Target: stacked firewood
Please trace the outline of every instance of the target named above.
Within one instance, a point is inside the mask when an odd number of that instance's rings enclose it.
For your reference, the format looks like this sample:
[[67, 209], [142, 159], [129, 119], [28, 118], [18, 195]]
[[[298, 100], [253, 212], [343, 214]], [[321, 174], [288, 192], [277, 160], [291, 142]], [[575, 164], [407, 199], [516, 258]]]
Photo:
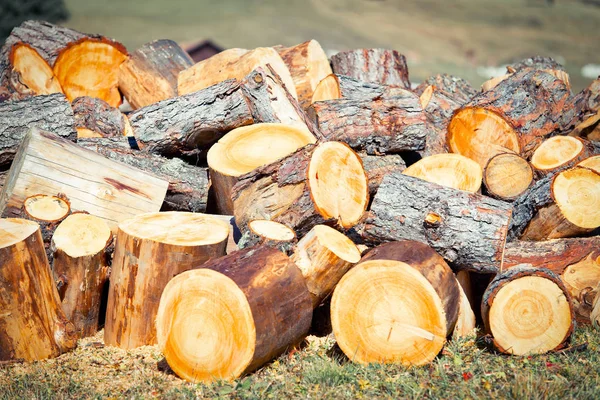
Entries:
[[556, 350], [567, 346], [575, 325], [599, 318], [600, 249], [600, 145], [600, 79], [574, 96], [563, 68], [551, 59], [535, 57], [509, 67], [506, 75], [476, 90], [460, 78], [438, 74], [412, 89], [405, 57], [393, 50], [371, 49], [340, 52], [329, 60], [316, 40], [293, 46], [227, 50], [195, 65], [177, 44], [166, 39], [148, 43], [129, 55], [123, 45], [101, 36], [85, 34], [44, 22], [28, 21], [13, 30], [0, 53], [0, 255], [0, 360], [19, 358], [33, 360], [54, 357], [75, 347], [77, 339], [96, 333], [103, 325], [105, 343], [127, 349], [157, 343], [174, 372], [191, 381], [235, 378], [255, 370], [302, 341], [309, 332], [332, 332], [342, 351], [354, 362], [430, 363], [449, 339], [473, 334], [479, 324], [500, 352], [518, 355]]

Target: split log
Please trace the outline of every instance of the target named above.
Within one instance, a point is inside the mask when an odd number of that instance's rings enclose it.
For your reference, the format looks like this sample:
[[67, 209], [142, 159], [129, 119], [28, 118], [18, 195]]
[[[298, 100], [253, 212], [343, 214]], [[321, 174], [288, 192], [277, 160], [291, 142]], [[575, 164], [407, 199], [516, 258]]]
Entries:
[[459, 287], [452, 271], [443, 259], [427, 245], [412, 241], [389, 242], [373, 249], [351, 270], [341, 279], [334, 292], [331, 303], [331, 317], [333, 332], [339, 346], [352, 361], [367, 364], [372, 362], [387, 363], [395, 362], [407, 365], [422, 365], [431, 362], [442, 349], [447, 336], [451, 335], [457, 320], [460, 300]]
[[105, 343], [125, 349], [131, 349], [139, 346], [156, 344], [157, 335], [154, 323], [159, 305], [159, 301], [164, 288], [173, 277], [183, 272], [200, 266], [210, 259], [224, 256], [230, 226], [223, 221], [206, 215], [190, 213], [168, 212], [164, 213], [150, 213], [137, 216], [121, 223], [118, 230], [113, 258], [104, 335]]
[[269, 164], [287, 156], [306, 145], [315, 143], [317, 139], [306, 129], [282, 124], [260, 123], [235, 129], [224, 136], [208, 150], [207, 159], [212, 186], [215, 193], [218, 211], [222, 214], [230, 214], [234, 212], [233, 202], [231, 198], [232, 189], [242, 175], [246, 174], [259, 167]]
[[572, 98], [572, 104], [576, 111], [573, 119], [565, 130], [569, 135], [585, 137], [589, 140], [600, 141], [600, 78], [595, 80], [586, 88]]
[[316, 40], [312, 40], [290, 47], [275, 47], [278, 53], [281, 57], [288, 68], [296, 90], [298, 101], [303, 108], [310, 106], [314, 90], [321, 80], [332, 73], [328, 58], [321, 46]]
[[521, 70], [504, 80], [494, 88], [478, 95], [454, 114], [448, 126], [448, 144], [451, 151], [464, 155], [477, 161], [483, 168], [492, 156], [509, 151], [522, 155], [528, 158], [534, 149], [546, 138], [562, 131], [573, 115], [574, 109], [569, 105], [570, 93], [564, 82], [543, 71], [537, 70]]
[[560, 277], [562, 281], [572, 298], [575, 317], [579, 323], [590, 323], [590, 315], [593, 305], [593, 301], [597, 293], [597, 288], [600, 283], [600, 237], [590, 237], [588, 238], [569, 238], [544, 241], [518, 241], [507, 243], [504, 255], [504, 268], [509, 269], [520, 264], [529, 264], [538, 268], [547, 268]]
[[332, 70], [337, 75], [346, 75], [363, 81], [395, 86], [402, 87], [406, 89], [411, 89], [406, 59], [403, 55], [394, 50], [378, 49], [357, 49], [338, 53], [331, 57]]
[[483, 181], [489, 196], [502, 200], [509, 201], [514, 200], [525, 192], [534, 182], [534, 176], [533, 169], [528, 161], [516, 154], [510, 153], [502, 153], [490, 158], [485, 168], [483, 174]]
[[177, 97], [177, 80], [179, 72], [194, 65], [194, 61], [175, 41], [162, 39], [150, 42], [137, 49], [120, 67], [119, 76], [119, 88], [133, 109], [137, 109], [167, 99]]
[[55, 195], [62, 192], [70, 200], [72, 211], [86, 211], [105, 220], [112, 230], [121, 221], [135, 215], [159, 210], [167, 191], [168, 183], [136, 169], [107, 159], [90, 150], [84, 149], [53, 134], [32, 127], [23, 140], [11, 168], [5, 185], [0, 195], [0, 215], [8, 208], [20, 208], [27, 197], [38, 194]]
[[73, 100], [72, 105], [77, 133], [77, 138], [105, 137], [133, 136], [132, 130], [128, 119], [124, 114], [104, 101], [98, 98], [83, 96]]
[[401, 172], [405, 170], [406, 166], [405, 162], [400, 155], [395, 154], [381, 155], [370, 155], [363, 152], [358, 154], [361, 159], [365, 173], [367, 177], [369, 189], [369, 194], [371, 198], [375, 195], [383, 179], [387, 174], [395, 172]]
[[298, 242], [291, 259], [301, 270], [312, 298], [313, 308], [317, 308], [332, 292], [340, 280], [361, 258], [361, 253], [353, 242], [343, 234], [326, 225], [316, 225]]
[[191, 165], [177, 158], [168, 159], [157, 155], [131, 149], [128, 138], [121, 137], [78, 139], [78, 145], [91, 150], [111, 160], [126, 164], [130, 166], [153, 175], [161, 179], [169, 182], [167, 192], [160, 210], [165, 211], [173, 211], [206, 212], [209, 188], [209, 181], [207, 169]]
[[168, 283], [162, 295], [156, 321], [158, 344], [169, 365], [178, 376], [190, 381], [214, 381], [218, 379], [231, 380], [255, 370], [293, 346], [300, 343], [309, 330], [312, 316], [312, 306], [309, 294], [300, 271], [288, 257], [273, 248], [265, 247], [254, 247], [205, 263], [202, 268], [185, 272], [177, 276]]
[[514, 267], [496, 276], [489, 285], [485, 292], [482, 304], [482, 314], [486, 330], [493, 336], [494, 345], [500, 352], [516, 355], [537, 354], [560, 349], [566, 345], [574, 328], [574, 319], [570, 296], [567, 290], [559, 278], [549, 270], [542, 268], [534, 268], [524, 264]]
[[31, 361], [55, 357], [76, 347], [76, 339], [73, 325], [68, 321], [61, 309], [60, 299], [52, 278], [39, 228], [35, 222], [18, 219], [0, 219], [0, 293], [0, 361], [19, 359]]
[[568, 136], [556, 136], [545, 140], [539, 145], [534, 152], [531, 158], [531, 164], [535, 169], [539, 176], [543, 176], [556, 173], [573, 167], [581, 161], [587, 159], [595, 153], [596, 149], [588, 142], [580, 138]]
[[276, 73], [281, 79], [285, 87], [294, 98], [297, 99], [297, 95], [293, 79], [288, 68], [281, 57], [274, 48], [257, 48], [249, 51], [236, 49], [233, 52], [227, 51], [219, 53], [188, 68], [180, 72], [178, 76], [178, 91], [179, 95], [185, 95], [206, 88], [210, 86], [229, 79], [235, 79], [240, 81], [253, 71], [259, 67], [266, 69], [267, 64], [271, 66]]
[[436, 89], [450, 95], [458, 103], [464, 104], [470, 101], [479, 92], [471, 86], [469, 82], [461, 78], [446, 74], [439, 74], [428, 78], [419, 85], [414, 91], [417, 95], [421, 96], [424, 91], [430, 86], [432, 86]]
[[74, 126], [73, 112], [70, 104], [62, 94], [55, 94], [46, 96], [38, 96], [19, 101], [0, 103], [0, 144], [0, 167], [9, 165], [13, 159], [22, 140], [30, 128], [34, 126], [40, 129], [47, 130], [66, 139], [75, 141], [77, 136]]
[[439, 154], [423, 158], [410, 166], [404, 170], [403, 174], [414, 177], [443, 186], [475, 193], [479, 191], [482, 183], [482, 169], [476, 162], [464, 156], [457, 154]]
[[470, 290], [469, 271], [460, 271], [455, 275], [460, 293], [460, 299], [457, 320], [452, 336], [453, 339], [465, 338], [476, 335], [476, 318], [467, 293]]
[[394, 173], [385, 177], [375, 197], [365, 222], [356, 228], [357, 233], [368, 243], [374, 244], [397, 240], [413, 240], [428, 244], [457, 268], [475, 271], [481, 273], [496, 273], [501, 269], [502, 258], [511, 212], [510, 204], [480, 195], [445, 187], [402, 174]]
[[88, 214], [78, 213], [66, 218], [57, 228], [52, 238], [52, 251], [54, 258], [52, 269], [62, 302], [62, 308], [68, 320], [73, 323], [77, 336], [81, 338], [94, 335], [98, 330], [98, 324], [100, 313], [100, 306], [103, 289], [108, 280], [109, 268], [106, 250], [112, 241], [112, 233], [107, 224], [99, 218]]
[[291, 253], [297, 241], [296, 235], [294, 231], [285, 225], [273, 221], [265, 220], [253, 220], [248, 223], [248, 228], [241, 237], [238, 242], [238, 247], [242, 249], [254, 246], [267, 246], [275, 248], [288, 255]]
[[318, 145], [306, 146], [287, 157], [253, 171], [239, 178], [238, 183], [232, 188], [232, 197], [236, 222], [243, 231], [250, 220], [267, 219], [284, 224], [294, 230], [300, 239], [314, 226], [326, 222], [336, 225], [342, 229], [347, 229], [357, 224], [364, 212], [368, 203], [368, 182], [359, 157], [345, 144], [338, 142], [325, 142]]

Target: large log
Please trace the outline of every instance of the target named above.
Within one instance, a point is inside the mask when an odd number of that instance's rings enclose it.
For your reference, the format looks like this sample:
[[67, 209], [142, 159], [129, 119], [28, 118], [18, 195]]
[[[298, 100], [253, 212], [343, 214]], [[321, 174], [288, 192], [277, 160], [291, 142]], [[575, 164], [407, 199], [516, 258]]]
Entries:
[[331, 57], [332, 69], [335, 74], [340, 75], [346, 75], [363, 81], [402, 87], [406, 89], [411, 89], [408, 73], [408, 68], [406, 62], [406, 58], [401, 54], [394, 50], [378, 49], [358, 49], [338, 53]]
[[569, 76], [564, 67], [553, 59], [548, 57], [535, 56], [527, 59], [522, 60], [506, 67], [507, 71], [506, 74], [492, 78], [482, 84], [482, 91], [486, 91], [494, 88], [499, 83], [518, 71], [527, 70], [540, 70], [550, 74], [563, 81], [569, 90], [571, 89]]
[[76, 338], [73, 325], [69, 322], [61, 309], [60, 299], [52, 278], [50, 269], [44, 249], [40, 231], [37, 223], [20, 219], [0, 219], [0, 357], [1, 361], [20, 359], [31, 361], [55, 357], [76, 347]]
[[105, 343], [125, 349], [156, 344], [157, 335], [154, 323], [159, 305], [159, 301], [164, 288], [171, 279], [182, 272], [198, 267], [210, 259], [224, 256], [230, 227], [224, 221], [206, 215], [189, 213], [167, 212], [143, 214], [125, 221], [119, 225], [113, 258], [104, 334]]
[[427, 245], [411, 241], [390, 242], [373, 249], [341, 279], [334, 292], [331, 303], [331, 318], [334, 335], [340, 347], [351, 360], [365, 364], [373, 362], [387, 363], [394, 362], [410, 365], [421, 365], [431, 362], [442, 349], [447, 337], [452, 334], [458, 316], [460, 297], [459, 287], [452, 271], [443, 259]]
[[410, 166], [404, 170], [403, 174], [448, 187], [469, 192], [476, 193], [480, 190], [482, 179], [482, 169], [476, 162], [468, 158], [458, 154], [449, 154], [445, 153], [431, 156], [425, 157]]
[[182, 378], [192, 381], [213, 381], [219, 379], [231, 380], [260, 367], [300, 342], [308, 332], [312, 316], [312, 303], [301, 272], [286, 255], [269, 247], [254, 247], [205, 263], [201, 268], [182, 273], [168, 283], [161, 298], [156, 323], [159, 347], [173, 371]]
[[30, 128], [34, 126], [40, 129], [47, 130], [66, 139], [76, 141], [77, 135], [74, 126], [75, 122], [71, 105], [61, 93], [45, 96], [38, 96], [19, 101], [0, 103], [0, 147], [0, 167], [10, 164], [14, 157], [22, 140]]
[[97, 137], [108, 137], [133, 136], [132, 130], [129, 121], [125, 115], [118, 109], [111, 106], [103, 100], [93, 97], [83, 96], [77, 98], [72, 101], [72, 105], [77, 133], [78, 138]]
[[365, 223], [357, 226], [357, 232], [368, 243], [380, 243], [397, 240], [413, 240], [428, 244], [448, 261], [458, 268], [487, 273], [495, 273], [500, 270], [505, 241], [511, 213], [510, 204], [476, 194], [445, 187], [402, 174], [394, 173], [385, 177], [373, 201]]

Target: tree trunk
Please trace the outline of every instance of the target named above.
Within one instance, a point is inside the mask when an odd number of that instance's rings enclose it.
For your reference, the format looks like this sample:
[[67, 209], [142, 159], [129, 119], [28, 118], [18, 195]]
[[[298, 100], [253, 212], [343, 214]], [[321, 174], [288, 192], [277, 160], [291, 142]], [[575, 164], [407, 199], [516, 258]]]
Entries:
[[474, 161], [458, 154], [449, 154], [438, 154], [423, 158], [410, 166], [404, 170], [403, 174], [448, 187], [473, 193], [479, 192], [482, 181], [482, 171], [480, 166]]
[[312, 303], [301, 272], [287, 256], [277, 250], [267, 247], [254, 247], [205, 263], [200, 269], [184, 272], [169, 282], [162, 295], [156, 320], [158, 344], [171, 368], [182, 378], [192, 381], [213, 381], [219, 379], [231, 380], [255, 370], [298, 343], [305, 337], [309, 329], [312, 316]]
[[83, 96], [73, 100], [72, 105], [77, 133], [78, 138], [97, 137], [110, 137], [133, 136], [132, 130], [127, 117], [116, 108], [112, 107], [104, 101], [98, 98]]
[[431, 362], [442, 349], [447, 337], [452, 333], [457, 320], [460, 301], [460, 291], [452, 270], [438, 254], [426, 244], [410, 241], [387, 243], [373, 249], [351, 270], [344, 276], [335, 289], [331, 303], [331, 316], [333, 332], [339, 346], [351, 360], [365, 364], [373, 362], [386, 363], [397, 362], [407, 365], [421, 365]]
[[514, 267], [496, 276], [489, 285], [485, 292], [482, 304], [482, 313], [486, 329], [493, 337], [494, 344], [499, 351], [509, 354], [520, 355], [543, 353], [559, 349], [565, 346], [574, 328], [574, 321], [570, 295], [564, 285], [556, 275], [549, 270], [542, 268], [534, 268], [523, 264]]
[[141, 108], [166, 99], [177, 97], [177, 79], [180, 72], [185, 69], [191, 67], [194, 63], [190, 56], [174, 41], [164, 39], [150, 42], [137, 49], [120, 67], [119, 76], [119, 88], [133, 109]]
[[501, 153], [491, 158], [485, 167], [483, 174], [483, 181], [489, 196], [498, 199], [506, 201], [510, 201], [514, 200], [524, 193], [534, 182], [534, 172], [529, 162], [515, 153]]
[[363, 152], [357, 154], [360, 156], [368, 181], [370, 198], [374, 197], [381, 183], [386, 175], [395, 172], [401, 172], [406, 169], [406, 165], [401, 156], [394, 154], [382, 155], [384, 156], [376, 155], [370, 155]]
[[44, 249], [40, 230], [36, 223], [19, 219], [0, 219], [0, 292], [0, 361], [19, 359], [31, 361], [55, 357], [76, 347], [76, 341], [73, 325], [67, 320], [61, 308], [59, 296], [53, 281]]
[[476, 194], [445, 187], [402, 174], [395, 173], [387, 176], [383, 181], [371, 206], [371, 211], [367, 215], [366, 222], [355, 229], [367, 243], [379, 243], [396, 240], [414, 240], [429, 244], [449, 262], [458, 268], [484, 273], [495, 273], [500, 270], [505, 241], [511, 213], [510, 204]]
[[346, 75], [363, 81], [402, 87], [406, 89], [411, 89], [408, 73], [408, 68], [406, 62], [406, 58], [401, 54], [394, 50], [378, 49], [357, 49], [348, 51], [341, 52], [331, 57], [332, 69], [336, 75]]
[[210, 259], [224, 256], [230, 226], [221, 220], [200, 214], [171, 212], [146, 214], [127, 220], [119, 225], [113, 259], [104, 335], [106, 344], [128, 349], [155, 344], [157, 339], [154, 321], [156, 317], [160, 298], [164, 288], [171, 279], [182, 272], [198, 267]]
[[288, 255], [292, 252], [297, 242], [296, 234], [293, 230], [282, 224], [273, 221], [265, 220], [254, 220], [249, 222], [248, 228], [241, 237], [238, 242], [238, 247], [241, 249], [259, 245], [273, 247]]
[[70, 104], [62, 94], [55, 94], [46, 96], [38, 96], [19, 101], [0, 103], [0, 144], [0, 167], [7, 166], [14, 158], [21, 141], [32, 126], [49, 131], [66, 139], [75, 141], [77, 136], [74, 126], [73, 112]]

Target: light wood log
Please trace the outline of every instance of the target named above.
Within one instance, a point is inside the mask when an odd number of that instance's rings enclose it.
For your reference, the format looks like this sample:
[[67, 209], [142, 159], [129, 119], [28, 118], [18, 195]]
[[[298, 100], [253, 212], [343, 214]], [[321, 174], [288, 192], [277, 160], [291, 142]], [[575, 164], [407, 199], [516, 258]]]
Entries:
[[555, 136], [545, 140], [539, 145], [533, 153], [531, 159], [531, 164], [539, 175], [543, 176], [556, 173], [574, 166], [597, 152], [594, 146], [584, 139], [568, 136]]
[[78, 138], [133, 136], [132, 130], [128, 119], [124, 114], [101, 99], [92, 97], [83, 96], [77, 98], [72, 101], [72, 105], [77, 133]]
[[285, 225], [272, 221], [259, 219], [248, 222], [248, 229], [242, 235], [238, 242], [238, 247], [242, 249], [254, 246], [267, 246], [275, 248], [286, 254], [291, 254], [297, 242], [297, 238], [295, 232]]
[[451, 338], [456, 339], [472, 337], [476, 335], [476, 318], [470, 300], [470, 294], [467, 294], [471, 289], [470, 285], [469, 272], [463, 270], [456, 273], [456, 278], [460, 294], [460, 298], [459, 309], [456, 324]]
[[571, 122], [568, 125], [565, 132], [572, 136], [579, 136], [596, 141], [600, 140], [600, 79], [596, 79], [587, 87], [572, 98], [572, 103], [575, 110], [576, 111]]
[[338, 53], [331, 57], [332, 69], [335, 74], [349, 76], [363, 81], [402, 87], [406, 89], [411, 89], [406, 59], [403, 55], [394, 50], [378, 49], [358, 49]]
[[403, 171], [403, 174], [421, 179], [429, 182], [436, 183], [443, 186], [475, 193], [479, 191], [482, 183], [482, 169], [476, 162], [468, 158], [458, 154], [436, 154], [436, 155], [425, 157], [410, 166]]
[[487, 195], [501, 200], [510, 201], [514, 200], [525, 192], [534, 182], [534, 172], [529, 162], [515, 153], [502, 153], [491, 157], [484, 169], [483, 176], [483, 181], [487, 190]]
[[600, 155], [596, 155], [598, 156], [593, 156], [586, 159], [582, 161], [577, 164], [578, 167], [583, 167], [594, 170], [595, 171], [599, 173], [600, 173]]

